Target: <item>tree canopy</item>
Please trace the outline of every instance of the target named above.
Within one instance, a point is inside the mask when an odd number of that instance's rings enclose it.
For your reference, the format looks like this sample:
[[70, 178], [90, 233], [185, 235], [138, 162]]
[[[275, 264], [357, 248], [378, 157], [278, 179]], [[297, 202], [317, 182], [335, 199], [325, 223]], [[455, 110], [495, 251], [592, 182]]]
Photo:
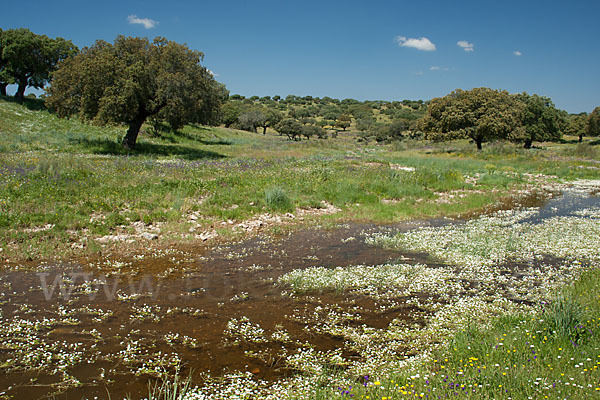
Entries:
[[0, 94], [6, 95], [6, 86], [15, 82], [18, 86], [15, 96], [18, 100], [23, 101], [25, 91], [28, 86], [41, 89], [49, 82], [52, 73], [59, 62], [77, 53], [78, 49], [71, 41], [61, 38], [51, 39], [44, 35], [37, 35], [27, 29], [0, 30]]
[[287, 118], [282, 120], [278, 123], [276, 128], [279, 133], [287, 136], [291, 140], [299, 140], [301, 135], [303, 134], [303, 125], [298, 121], [291, 118]]
[[515, 141], [524, 142], [524, 148], [530, 148], [533, 141], [558, 141], [561, 137], [561, 126], [565, 124], [564, 118], [549, 98], [532, 94], [523, 93], [517, 96], [517, 99], [525, 105], [521, 115], [521, 129], [515, 130], [513, 135], [510, 138]]
[[587, 124], [587, 128], [586, 132], [588, 136], [592, 136], [595, 137], [600, 136], [600, 107], [596, 107], [593, 111], [588, 117]]
[[421, 129], [425, 132], [428, 139], [441, 140], [460, 138], [470, 138], [475, 141], [478, 149], [482, 149], [482, 142], [500, 138], [506, 138], [519, 124], [519, 119], [523, 108], [520, 102], [516, 101], [515, 97], [504, 91], [495, 90], [483, 87], [465, 91], [458, 89], [444, 97], [431, 100], [427, 113], [420, 124]]
[[4, 32], [1, 28], [0, 30], [0, 95], [6, 96], [7, 94], [6, 88], [9, 84], [14, 83], [14, 80], [8, 71], [7, 65], [8, 61], [4, 55], [4, 51], [6, 39]]
[[571, 114], [567, 116], [567, 121], [565, 131], [568, 135], [578, 136], [579, 142], [583, 142], [583, 137], [586, 133], [588, 120], [588, 115], [584, 112], [579, 114]]
[[191, 50], [187, 46], [157, 36], [152, 43], [146, 38], [118, 36], [112, 44], [99, 40], [93, 46], [83, 49], [80, 54], [62, 61], [54, 74], [52, 84], [48, 91], [47, 106], [61, 117], [74, 115], [102, 123], [123, 123], [129, 126], [122, 144], [127, 148], [134, 148], [140, 128], [148, 118], [167, 121], [175, 130], [188, 122], [215, 124], [219, 122], [220, 105], [227, 99], [228, 94], [224, 86], [216, 81], [208, 70], [200, 64], [204, 53]]

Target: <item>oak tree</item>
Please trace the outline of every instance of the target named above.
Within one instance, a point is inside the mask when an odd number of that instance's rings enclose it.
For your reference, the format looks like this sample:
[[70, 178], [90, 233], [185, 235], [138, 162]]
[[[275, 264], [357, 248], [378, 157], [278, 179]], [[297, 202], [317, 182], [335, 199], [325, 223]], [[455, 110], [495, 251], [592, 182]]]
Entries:
[[431, 100], [424, 117], [420, 122], [418, 128], [426, 133], [426, 138], [436, 140], [447, 140], [461, 138], [470, 138], [476, 143], [477, 149], [482, 150], [482, 142], [496, 139], [507, 138], [519, 125], [523, 104], [507, 92], [482, 87], [466, 91], [458, 89], [444, 97]]
[[124, 123], [129, 127], [122, 143], [125, 148], [134, 149], [141, 125], [149, 118], [168, 122], [174, 129], [190, 122], [215, 125], [220, 121], [220, 106], [227, 98], [228, 94], [224, 86], [216, 81], [208, 70], [200, 64], [204, 53], [189, 49], [186, 45], [158, 37], [151, 42], [146, 38], [118, 36], [112, 44], [100, 40], [90, 47], [82, 50], [80, 54], [62, 61], [54, 74], [52, 84], [48, 91], [47, 106], [61, 117], [76, 115], [83, 119], [95, 120], [100, 123]]
[[565, 122], [562, 115], [549, 98], [532, 94], [523, 93], [516, 96], [524, 105], [521, 116], [521, 129], [515, 130], [515, 134], [511, 138], [513, 141], [524, 142], [524, 148], [531, 148], [532, 141], [558, 141], [561, 137], [561, 132], [560, 128]]
[[281, 121], [277, 124], [276, 129], [281, 135], [285, 135], [291, 140], [300, 140], [300, 138], [303, 133], [303, 125], [298, 121], [294, 119], [290, 118], [286, 118]]
[[31, 87], [42, 89], [50, 81], [52, 73], [60, 61], [76, 54], [78, 49], [71, 41], [61, 38], [51, 39], [44, 35], [38, 35], [27, 29], [22, 28], [0, 31], [0, 94], [6, 95], [6, 86], [11, 83], [16, 83], [18, 87], [14, 97], [19, 101], [23, 101], [26, 88]]
[[587, 124], [587, 128], [586, 132], [588, 136], [592, 136], [595, 137], [600, 136], [600, 107], [596, 107], [593, 111], [588, 117]]

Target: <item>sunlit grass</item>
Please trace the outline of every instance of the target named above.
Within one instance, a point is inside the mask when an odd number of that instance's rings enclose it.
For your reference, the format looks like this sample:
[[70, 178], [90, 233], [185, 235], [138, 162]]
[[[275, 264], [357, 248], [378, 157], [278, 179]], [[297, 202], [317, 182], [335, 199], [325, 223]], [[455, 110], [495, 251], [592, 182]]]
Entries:
[[[341, 210], [332, 218], [391, 222], [408, 219], [458, 215], [490, 205], [522, 188], [555, 178], [531, 178], [538, 173], [549, 174], [568, 179], [593, 176], [597, 171], [587, 168], [573, 168], [571, 161], [559, 162], [550, 159], [553, 154], [536, 149], [529, 153], [511, 145], [489, 146], [481, 153], [472, 151], [470, 144], [463, 141], [446, 144], [415, 142], [405, 147], [357, 144], [354, 134], [343, 133], [334, 139], [294, 142], [273, 134], [263, 135], [214, 127], [187, 126], [179, 132], [154, 132], [151, 126], [144, 127], [135, 152], [127, 152], [119, 145], [126, 128], [120, 126], [100, 127], [73, 119], [59, 119], [45, 110], [39, 101], [28, 101], [25, 106], [1, 99], [0, 104], [0, 127], [3, 137], [0, 149], [0, 236], [2, 255], [12, 259], [24, 259], [94, 252], [100, 248], [93, 239], [114, 233], [133, 234], [132, 224], [139, 221], [146, 226], [160, 226], [162, 237], [184, 241], [191, 228], [198, 230], [227, 221], [241, 222], [268, 213], [294, 212], [297, 208], [319, 208], [325, 201]], [[277, 188], [284, 190], [287, 201], [280, 207], [267, 192]], [[198, 223], [190, 224], [189, 213], [196, 213]]]
[[473, 324], [457, 333], [447, 346], [434, 352], [427, 361], [401, 371], [394, 371], [381, 376], [364, 376], [354, 382], [348, 383], [340, 377], [341, 386], [317, 390], [320, 398], [348, 397], [370, 399], [446, 398], [450, 397], [483, 399], [596, 398], [600, 390], [600, 338], [600, 311], [599, 294], [600, 270], [596, 269], [587, 272], [577, 281], [563, 289], [555, 301], [533, 314], [509, 314], [496, 318], [488, 329]]

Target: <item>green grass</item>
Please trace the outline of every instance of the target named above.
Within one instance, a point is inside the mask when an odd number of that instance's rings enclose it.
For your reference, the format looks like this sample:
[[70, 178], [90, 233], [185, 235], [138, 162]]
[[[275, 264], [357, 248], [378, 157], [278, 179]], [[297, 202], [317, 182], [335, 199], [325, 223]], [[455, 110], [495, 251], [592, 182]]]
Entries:
[[[296, 208], [321, 207], [324, 200], [342, 210], [332, 218], [389, 222], [412, 218], [424, 218], [459, 214], [491, 204], [524, 184], [524, 174], [549, 174], [568, 179], [595, 177], [598, 171], [586, 167], [594, 165], [591, 160], [564, 156], [577, 146], [569, 144], [547, 151], [536, 149], [530, 152], [505, 144], [501, 152], [488, 145], [483, 152], [475, 152], [467, 141], [442, 144], [415, 142], [405, 149], [395, 150], [393, 146], [358, 144], [354, 135], [342, 133], [334, 139], [293, 142], [281, 136], [256, 134], [214, 127], [186, 126], [182, 131], [153, 133], [152, 127], [144, 127], [135, 151], [127, 152], [119, 144], [126, 128], [120, 126], [100, 127], [73, 119], [59, 119], [45, 110], [40, 100], [28, 100], [23, 106], [2, 97], [0, 104], [0, 230], [1, 255], [14, 260], [94, 252], [100, 249], [92, 239], [117, 232], [133, 233], [132, 223], [161, 224], [161, 238], [184, 240], [190, 228], [189, 213], [197, 213], [201, 227], [212, 226], [229, 219], [240, 222], [267, 212], [288, 212]], [[464, 191], [464, 197], [449, 203], [439, 203], [440, 192]], [[476, 191], [468, 179], [475, 176], [480, 176]], [[414, 172], [393, 169], [394, 165], [414, 168]]]
[[279, 187], [273, 187], [265, 190], [265, 200], [266, 206], [270, 209], [274, 211], [293, 211], [292, 205], [292, 201], [283, 189]]

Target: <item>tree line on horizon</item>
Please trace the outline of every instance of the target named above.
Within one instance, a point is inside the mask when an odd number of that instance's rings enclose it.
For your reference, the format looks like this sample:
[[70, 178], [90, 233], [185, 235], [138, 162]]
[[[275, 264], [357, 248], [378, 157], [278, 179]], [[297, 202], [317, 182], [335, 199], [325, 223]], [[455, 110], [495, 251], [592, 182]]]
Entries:
[[128, 128], [122, 142], [124, 147], [133, 149], [142, 125], [149, 122], [157, 129], [178, 129], [189, 123], [230, 127], [265, 134], [269, 128], [293, 140], [315, 137], [323, 139], [352, 127], [362, 141], [374, 140], [380, 142], [417, 138], [440, 141], [466, 138], [472, 140], [480, 150], [484, 141], [507, 140], [523, 144], [528, 149], [534, 141], [559, 141], [563, 134], [579, 136], [580, 143], [584, 135], [600, 137], [600, 106], [591, 113], [571, 114], [556, 108], [550, 98], [525, 93], [515, 94], [483, 87], [470, 90], [458, 89], [443, 97], [430, 100], [377, 101], [289, 95], [284, 97], [229, 95], [228, 91], [201, 62], [204, 54], [159, 36], [152, 41], [146, 38], [118, 36], [112, 44], [101, 40], [80, 50], [71, 41], [60, 38], [53, 39], [22, 29], [0, 30], [0, 94], [6, 97], [6, 86], [17, 83], [16, 99], [22, 103], [26, 87], [46, 88], [45, 105], [60, 117], [76, 117], [98, 123], [122, 123]]

